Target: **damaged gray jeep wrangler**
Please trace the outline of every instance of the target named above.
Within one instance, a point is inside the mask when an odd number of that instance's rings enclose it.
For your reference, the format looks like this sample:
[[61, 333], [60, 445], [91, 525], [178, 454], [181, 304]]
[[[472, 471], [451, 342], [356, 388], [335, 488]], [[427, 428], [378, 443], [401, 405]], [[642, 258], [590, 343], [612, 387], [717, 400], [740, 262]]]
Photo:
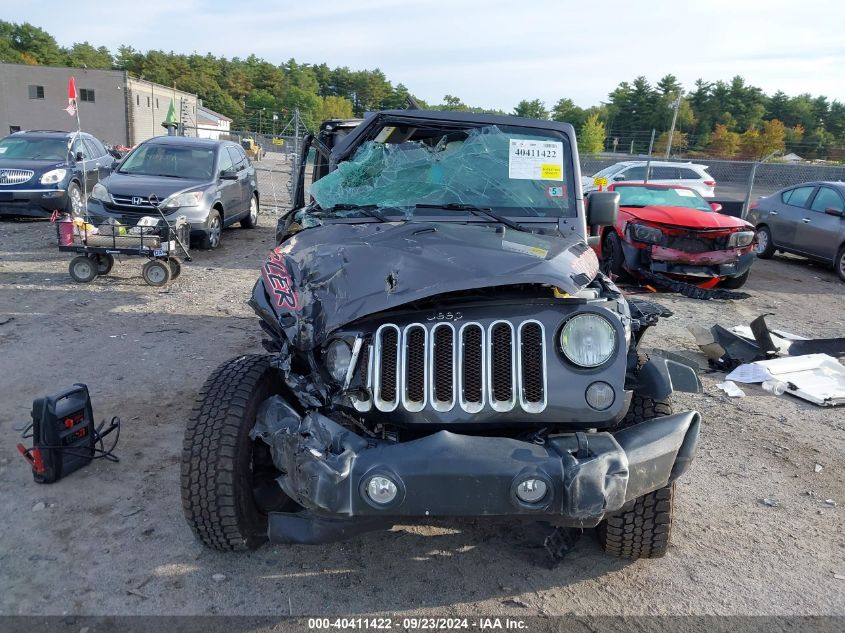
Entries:
[[700, 390], [695, 371], [669, 354], [646, 356], [637, 350], [642, 334], [666, 312], [657, 305], [627, 299], [600, 270], [590, 242], [618, 213], [618, 193], [594, 193], [584, 202], [574, 130], [570, 124], [480, 114], [404, 110], [373, 113], [361, 121], [329, 122], [306, 140], [293, 188], [294, 206], [278, 223], [278, 245], [263, 266], [249, 303], [259, 316], [269, 354], [240, 356], [218, 367], [202, 388], [186, 431], [182, 456], [182, 501], [188, 522], [203, 544], [221, 550], [253, 549], [264, 543], [324, 543], [431, 517], [494, 517], [549, 523], [555, 530], [545, 545], [563, 555], [583, 528], [593, 528], [607, 553], [633, 558], [663, 556], [669, 545], [675, 480], [692, 464], [701, 418], [694, 410], [673, 414], [668, 398], [673, 390]]

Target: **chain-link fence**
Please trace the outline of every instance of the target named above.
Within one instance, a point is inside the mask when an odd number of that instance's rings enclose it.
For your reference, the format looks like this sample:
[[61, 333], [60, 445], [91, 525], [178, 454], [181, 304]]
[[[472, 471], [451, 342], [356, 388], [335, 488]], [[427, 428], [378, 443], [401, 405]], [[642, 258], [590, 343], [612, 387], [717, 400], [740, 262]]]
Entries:
[[[745, 200], [750, 190], [752, 200], [769, 195], [783, 188], [809, 181], [836, 181], [845, 179], [845, 165], [824, 165], [808, 163], [787, 163], [721, 160], [705, 158], [699, 159], [672, 159], [668, 162], [681, 163], [693, 163], [707, 166], [707, 170], [716, 182], [715, 199], [723, 203], [739, 203]], [[581, 175], [591, 176], [602, 169], [622, 161], [646, 161], [649, 157], [623, 154], [603, 154], [596, 156], [581, 156]], [[662, 157], [652, 157], [652, 161], [665, 161]], [[732, 212], [739, 208], [736, 204], [732, 204]]]

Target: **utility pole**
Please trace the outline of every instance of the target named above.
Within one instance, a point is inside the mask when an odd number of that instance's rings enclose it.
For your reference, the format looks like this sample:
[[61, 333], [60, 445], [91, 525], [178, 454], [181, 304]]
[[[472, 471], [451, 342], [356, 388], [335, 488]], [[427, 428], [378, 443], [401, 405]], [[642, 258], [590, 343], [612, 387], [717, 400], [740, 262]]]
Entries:
[[298, 167], [300, 149], [300, 120], [299, 109], [297, 108], [294, 112], [294, 172], [295, 174]]
[[674, 103], [673, 106], [674, 109], [672, 121], [669, 133], [665, 157], [667, 160], [670, 156], [671, 150], [674, 131], [676, 124], [678, 114], [681, 101], [682, 91], [679, 91], [677, 98]]
[[644, 183], [648, 183], [649, 174], [651, 162], [653, 148], [655, 137], [656, 130], [653, 128], [652, 130], [650, 143], [649, 145], [648, 158], [646, 164], [644, 176]]

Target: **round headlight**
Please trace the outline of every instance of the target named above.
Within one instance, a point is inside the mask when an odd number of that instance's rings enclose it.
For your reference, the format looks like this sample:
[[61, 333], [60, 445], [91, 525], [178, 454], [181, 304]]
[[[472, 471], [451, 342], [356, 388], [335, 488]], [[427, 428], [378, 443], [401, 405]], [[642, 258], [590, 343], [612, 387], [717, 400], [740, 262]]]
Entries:
[[608, 320], [595, 314], [581, 314], [570, 319], [563, 327], [560, 337], [560, 344], [561, 350], [568, 360], [581, 367], [596, 367], [606, 362], [616, 352], [617, 338], [616, 331]]
[[348, 368], [352, 358], [352, 353], [348, 344], [344, 340], [336, 339], [329, 344], [325, 351], [325, 362], [327, 370], [336, 381], [341, 382], [345, 380]]

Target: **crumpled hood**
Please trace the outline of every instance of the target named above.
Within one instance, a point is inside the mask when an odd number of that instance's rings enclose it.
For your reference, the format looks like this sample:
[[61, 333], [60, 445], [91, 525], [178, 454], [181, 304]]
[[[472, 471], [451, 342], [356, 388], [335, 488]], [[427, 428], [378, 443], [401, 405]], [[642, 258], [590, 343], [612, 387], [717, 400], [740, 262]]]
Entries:
[[636, 218], [647, 222], [691, 229], [730, 229], [750, 227], [751, 225], [742, 219], [716, 212], [701, 211], [684, 207], [657, 206], [635, 207], [623, 207], [624, 210]]
[[274, 250], [262, 269], [261, 285], [266, 293], [257, 310], [269, 303], [288, 339], [299, 349], [310, 349], [320, 344], [332, 331], [358, 318], [439, 294], [476, 288], [518, 284], [549, 284], [573, 295], [595, 278], [598, 271], [598, 261], [593, 251], [578, 237], [566, 238], [525, 233], [485, 224], [466, 224], [442, 222], [406, 222], [326, 225], [302, 231]]

